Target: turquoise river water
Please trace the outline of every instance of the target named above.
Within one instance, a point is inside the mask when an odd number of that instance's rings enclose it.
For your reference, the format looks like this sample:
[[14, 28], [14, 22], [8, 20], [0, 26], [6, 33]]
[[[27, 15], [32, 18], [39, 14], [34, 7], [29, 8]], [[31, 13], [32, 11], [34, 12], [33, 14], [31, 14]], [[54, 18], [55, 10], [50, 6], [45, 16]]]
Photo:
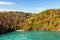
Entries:
[[0, 36], [0, 40], [60, 40], [60, 32], [56, 32], [46, 31], [28, 31], [22, 32], [17, 31], [8, 33], [4, 34], [1, 34]]

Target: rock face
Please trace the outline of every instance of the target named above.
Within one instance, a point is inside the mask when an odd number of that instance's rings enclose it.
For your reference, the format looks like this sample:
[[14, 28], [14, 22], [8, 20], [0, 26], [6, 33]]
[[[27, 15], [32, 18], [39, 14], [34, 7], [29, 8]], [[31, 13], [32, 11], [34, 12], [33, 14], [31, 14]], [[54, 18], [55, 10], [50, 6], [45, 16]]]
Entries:
[[0, 12], [0, 33], [11, 32], [11, 31], [20, 30], [41, 30], [54, 31], [60, 31], [60, 9], [48, 9], [50, 10], [46, 10], [42, 12], [37, 14], [33, 13], [29, 13], [19, 12]]

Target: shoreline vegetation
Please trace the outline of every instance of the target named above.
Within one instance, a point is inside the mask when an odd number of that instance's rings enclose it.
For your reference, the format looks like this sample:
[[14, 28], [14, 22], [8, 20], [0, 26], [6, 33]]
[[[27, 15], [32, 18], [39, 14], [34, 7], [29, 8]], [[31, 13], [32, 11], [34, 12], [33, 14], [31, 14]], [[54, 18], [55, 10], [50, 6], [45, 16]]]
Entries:
[[40, 30], [53, 31], [60, 31], [60, 9], [50, 9], [43, 11], [37, 14], [38, 13], [34, 13], [22, 12], [14, 11], [16, 12], [11, 11], [7, 12], [0, 12], [0, 35], [2, 33], [14, 31], [25, 31], [36, 30]]

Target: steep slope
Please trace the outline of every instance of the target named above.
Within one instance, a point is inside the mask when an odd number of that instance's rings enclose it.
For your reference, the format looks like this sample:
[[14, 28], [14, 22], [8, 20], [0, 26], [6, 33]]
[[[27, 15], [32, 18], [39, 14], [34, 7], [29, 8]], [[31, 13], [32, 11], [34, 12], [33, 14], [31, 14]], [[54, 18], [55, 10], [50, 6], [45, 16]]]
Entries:
[[17, 30], [40, 30], [53, 31], [60, 31], [60, 9], [48, 9], [50, 10], [46, 10], [37, 14], [35, 13], [31, 13], [17, 12], [0, 12], [0, 33], [3, 33]]
[[31, 13], [18, 12], [0, 12], [0, 33], [10, 32], [15, 30], [19, 30], [20, 29], [20, 25], [26, 23], [26, 19], [31, 16]]
[[33, 30], [43, 30], [56, 31], [60, 31], [60, 9], [48, 9], [50, 10], [46, 10], [38, 14], [32, 14], [32, 17], [29, 18], [30, 22], [29, 20], [29, 25], [32, 26]]

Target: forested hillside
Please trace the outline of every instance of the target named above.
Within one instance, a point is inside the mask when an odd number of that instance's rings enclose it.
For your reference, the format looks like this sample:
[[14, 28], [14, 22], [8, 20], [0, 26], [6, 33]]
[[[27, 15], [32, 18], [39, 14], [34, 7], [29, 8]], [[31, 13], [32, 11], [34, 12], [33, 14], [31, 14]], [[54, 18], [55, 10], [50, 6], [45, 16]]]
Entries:
[[8, 32], [18, 30], [22, 29], [20, 28], [24, 26], [22, 25], [26, 26], [23, 24], [26, 24], [27, 17], [28, 19], [31, 15], [31, 13], [18, 12], [14, 12], [10, 11], [11, 12], [0, 12], [0, 33]]
[[46, 10], [37, 14], [38, 13], [34, 13], [20, 12], [16, 12], [18, 11], [14, 12], [13, 11], [7, 12], [0, 12], [0, 33], [8, 32], [18, 30], [41, 30], [54, 31], [60, 31], [60, 9], [48, 9], [50, 10]]

